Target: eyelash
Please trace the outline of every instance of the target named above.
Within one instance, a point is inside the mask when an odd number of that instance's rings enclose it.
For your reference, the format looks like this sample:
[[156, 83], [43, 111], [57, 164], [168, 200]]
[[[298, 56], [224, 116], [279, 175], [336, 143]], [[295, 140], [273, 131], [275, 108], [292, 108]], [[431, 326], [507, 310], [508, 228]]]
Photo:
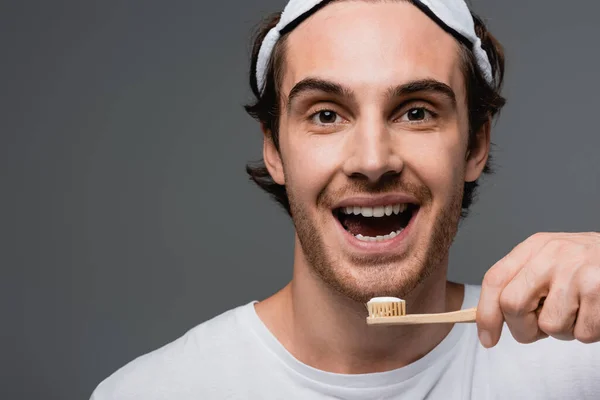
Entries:
[[[438, 114], [425, 105], [420, 104], [411, 107], [406, 110], [400, 117], [394, 119], [394, 122], [395, 121], [406, 115], [409, 111], [417, 109], [418, 110], [423, 110], [428, 113], [430, 114], [430, 119], [436, 119], [438, 116]], [[425, 123], [429, 120], [427, 119], [420, 121], [406, 121], [412, 124], [420, 124]]]
[[341, 118], [338, 112], [334, 110], [331, 108], [324, 107], [319, 109], [318, 109], [311, 113], [308, 118], [309, 121], [321, 126], [325, 126], [334, 125], [332, 124], [325, 124], [317, 122], [314, 121], [314, 118], [318, 116], [320, 113], [328, 111], [333, 113], [337, 116]]
[[[438, 114], [425, 105], [418, 105], [410, 107], [407, 111], [393, 120], [395, 121], [399, 120], [402, 117], [406, 115], [409, 111], [417, 109], [421, 109], [425, 111], [430, 114], [432, 120], [438, 117]], [[323, 107], [312, 112], [308, 117], [308, 121], [314, 122], [314, 118], [318, 116], [321, 113], [327, 111], [334, 113], [335, 115], [339, 117], [339, 113], [334, 110], [330, 108]], [[427, 120], [421, 120], [417, 121], [405, 121], [413, 124], [421, 124], [427, 122]], [[329, 125], [334, 125], [332, 124], [315, 123], [318, 125], [326, 126]], [[402, 106], [397, 109], [405, 108]]]

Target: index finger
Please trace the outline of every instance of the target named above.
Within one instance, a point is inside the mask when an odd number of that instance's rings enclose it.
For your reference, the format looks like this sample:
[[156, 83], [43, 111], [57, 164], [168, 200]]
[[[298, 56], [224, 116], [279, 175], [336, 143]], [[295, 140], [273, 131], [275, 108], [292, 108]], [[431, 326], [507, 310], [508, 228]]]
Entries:
[[535, 252], [545, 244], [546, 240], [541, 236], [535, 235], [515, 247], [510, 253], [495, 264], [489, 269], [484, 278], [482, 284], [482, 288], [477, 311], [476, 319], [480, 340], [483, 346], [487, 348], [495, 346], [499, 340], [502, 329], [504, 318], [500, 305], [500, 297], [503, 290], [529, 260]]

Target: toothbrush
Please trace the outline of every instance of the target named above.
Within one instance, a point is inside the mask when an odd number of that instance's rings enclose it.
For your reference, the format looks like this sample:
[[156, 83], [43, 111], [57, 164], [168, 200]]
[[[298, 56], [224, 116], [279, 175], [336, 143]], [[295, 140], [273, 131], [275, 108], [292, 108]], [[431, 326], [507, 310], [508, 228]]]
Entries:
[[451, 312], [432, 314], [406, 314], [406, 308], [405, 301], [401, 299], [393, 297], [378, 297], [372, 299], [366, 304], [369, 314], [366, 320], [368, 325], [402, 325], [421, 324], [444, 323], [466, 323], [475, 322], [477, 308], [472, 308]]

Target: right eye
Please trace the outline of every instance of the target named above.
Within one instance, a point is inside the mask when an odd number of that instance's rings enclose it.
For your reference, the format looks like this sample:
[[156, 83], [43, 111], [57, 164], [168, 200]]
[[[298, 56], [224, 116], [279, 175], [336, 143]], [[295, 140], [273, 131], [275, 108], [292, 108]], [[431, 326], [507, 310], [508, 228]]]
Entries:
[[311, 117], [312, 122], [321, 125], [327, 125], [339, 123], [341, 122], [341, 117], [335, 112], [331, 110], [322, 110], [313, 114]]

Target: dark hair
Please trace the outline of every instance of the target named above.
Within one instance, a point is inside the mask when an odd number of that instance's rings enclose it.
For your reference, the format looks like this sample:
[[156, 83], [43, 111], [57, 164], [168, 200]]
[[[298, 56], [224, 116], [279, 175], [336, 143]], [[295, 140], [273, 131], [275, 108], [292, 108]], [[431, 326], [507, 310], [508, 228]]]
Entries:
[[[504, 53], [501, 44], [487, 29], [481, 18], [471, 11], [475, 24], [475, 30], [482, 43], [482, 47], [487, 54], [492, 67], [493, 85], [489, 84], [481, 73], [472, 50], [460, 41], [461, 55], [466, 85], [469, 126], [469, 150], [474, 146], [476, 135], [485, 123], [497, 115], [506, 102], [500, 93], [504, 77]], [[250, 85], [255, 98], [254, 103], [244, 106], [248, 114], [261, 123], [263, 129], [270, 132], [276, 149], [279, 150], [279, 115], [280, 109], [279, 96], [285, 53], [287, 35], [283, 35], [274, 48], [268, 67], [264, 91], [261, 96], [256, 79], [256, 69], [258, 54], [262, 42], [266, 34], [279, 22], [280, 12], [267, 17], [259, 26], [254, 36], [250, 72]], [[246, 164], [246, 170], [251, 180], [268, 193], [291, 215], [289, 202], [285, 186], [277, 184], [270, 175], [262, 159], [259, 162]], [[466, 218], [469, 208], [474, 200], [477, 188], [479, 184], [477, 180], [472, 182], [465, 182], [462, 204], [462, 216]], [[487, 174], [492, 174], [491, 155], [482, 171]]]

